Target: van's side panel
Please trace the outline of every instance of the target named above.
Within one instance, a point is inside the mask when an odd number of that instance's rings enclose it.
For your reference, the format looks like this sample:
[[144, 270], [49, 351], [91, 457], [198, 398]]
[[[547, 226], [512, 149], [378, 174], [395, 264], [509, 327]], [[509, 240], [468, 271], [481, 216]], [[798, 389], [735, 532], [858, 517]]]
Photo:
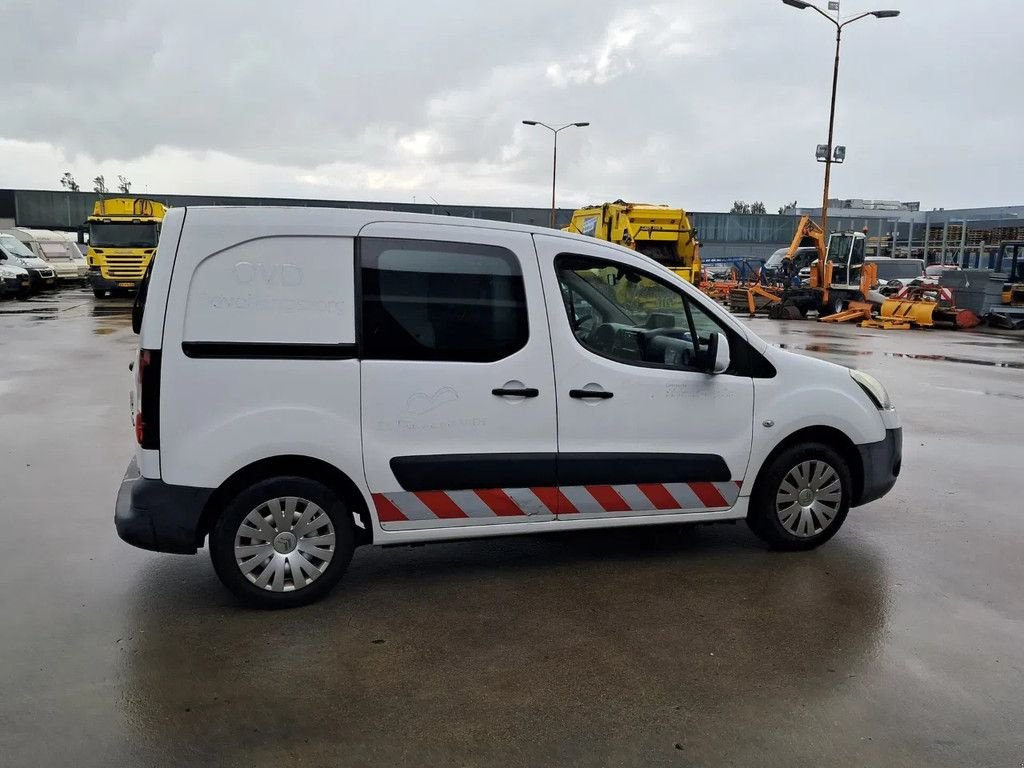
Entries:
[[161, 462], [164, 483], [215, 488], [236, 471], [256, 461], [277, 456], [304, 456], [328, 462], [362, 485], [359, 364], [355, 355], [354, 274], [352, 229], [345, 226], [346, 217], [311, 211], [263, 210], [256, 212], [241, 209], [215, 212], [191, 210], [181, 236], [168, 298], [163, 340], [163, 377], [161, 383]]

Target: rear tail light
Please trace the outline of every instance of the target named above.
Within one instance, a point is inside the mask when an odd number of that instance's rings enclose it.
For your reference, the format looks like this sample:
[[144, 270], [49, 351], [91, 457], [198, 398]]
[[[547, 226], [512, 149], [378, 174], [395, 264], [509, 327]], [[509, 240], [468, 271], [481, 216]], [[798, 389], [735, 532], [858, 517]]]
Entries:
[[161, 351], [140, 349], [135, 369], [136, 379], [136, 398], [135, 429], [137, 442], [144, 449], [159, 449], [160, 427], [159, 419], [160, 403], [160, 371]]

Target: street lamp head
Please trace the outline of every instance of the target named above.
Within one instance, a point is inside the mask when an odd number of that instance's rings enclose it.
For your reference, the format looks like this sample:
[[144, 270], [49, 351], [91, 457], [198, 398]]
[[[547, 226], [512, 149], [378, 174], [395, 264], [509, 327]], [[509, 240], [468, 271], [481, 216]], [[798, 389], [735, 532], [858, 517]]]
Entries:
[[783, 3], [789, 6], [802, 10], [807, 8], [811, 6], [810, 2], [806, 2], [803, 0], [782, 0]]
[[880, 10], [871, 12], [871, 14], [877, 18], [881, 19], [886, 18], [894, 18], [900, 15], [900, 10]]
[[590, 123], [588, 122], [577, 122], [573, 124], [576, 127], [586, 127], [590, 125]]
[[537, 121], [527, 120], [523, 120], [522, 123], [529, 126], [535, 126], [539, 123]]

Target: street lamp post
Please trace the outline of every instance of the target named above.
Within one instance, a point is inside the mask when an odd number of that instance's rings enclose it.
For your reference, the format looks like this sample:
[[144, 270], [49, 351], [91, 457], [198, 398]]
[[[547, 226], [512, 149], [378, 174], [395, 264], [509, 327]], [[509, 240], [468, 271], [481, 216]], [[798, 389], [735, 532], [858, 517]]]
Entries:
[[829, 122], [827, 152], [824, 159], [825, 169], [821, 223], [822, 229], [827, 238], [828, 231], [827, 225], [829, 189], [831, 166], [835, 159], [833, 155], [834, 148], [833, 144], [836, 100], [840, 55], [841, 36], [843, 28], [849, 24], [869, 16], [881, 19], [898, 17], [901, 11], [895, 10], [878, 10], [863, 13], [841, 22], [826, 13], [812, 3], [801, 0], [782, 0], [783, 3], [800, 10], [809, 8], [815, 11], [826, 19], [836, 27], [836, 43]]
[[550, 227], [555, 229], [556, 223], [556, 185], [557, 163], [557, 145], [558, 133], [567, 128], [572, 127], [584, 127], [589, 126], [589, 122], [577, 122], [566, 124], [558, 128], [555, 128], [539, 121], [523, 120], [523, 124], [530, 126], [540, 126], [545, 128], [552, 132], [554, 141], [553, 146], [552, 189], [552, 196], [550, 216]]

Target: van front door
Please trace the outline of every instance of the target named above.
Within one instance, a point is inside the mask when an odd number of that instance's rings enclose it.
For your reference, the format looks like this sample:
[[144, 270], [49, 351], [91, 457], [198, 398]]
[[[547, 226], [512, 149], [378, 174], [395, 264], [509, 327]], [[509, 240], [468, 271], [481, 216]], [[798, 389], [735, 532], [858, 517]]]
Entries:
[[599, 245], [579, 244], [563, 238], [536, 235], [535, 239], [548, 301], [557, 394], [560, 502], [558, 519], [725, 511], [736, 503], [749, 457], [752, 437], [753, 381], [749, 376], [735, 374], [735, 368], [718, 375], [703, 372], [711, 334], [726, 334], [737, 352], [744, 341], [699, 300], [698, 296], [653, 269], [645, 259]]
[[525, 523], [555, 518], [556, 446], [555, 394], [550, 341], [536, 254], [530, 234], [444, 225], [378, 223], [362, 228], [358, 242], [361, 302], [360, 330], [362, 439], [365, 476], [380, 524], [386, 530]]

